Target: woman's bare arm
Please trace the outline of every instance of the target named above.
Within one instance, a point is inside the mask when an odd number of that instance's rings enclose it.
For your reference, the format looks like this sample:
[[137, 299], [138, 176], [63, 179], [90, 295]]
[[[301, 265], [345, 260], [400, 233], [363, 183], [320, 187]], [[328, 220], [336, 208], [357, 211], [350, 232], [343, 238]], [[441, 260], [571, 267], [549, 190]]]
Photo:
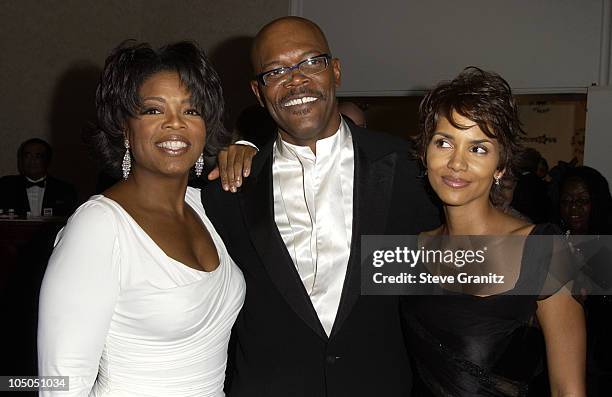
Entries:
[[538, 304], [537, 315], [545, 338], [549, 376], [552, 397], [581, 397], [586, 396], [585, 378], [586, 344], [586, 335], [584, 313], [582, 307], [572, 296], [568, 289], [564, 288]]

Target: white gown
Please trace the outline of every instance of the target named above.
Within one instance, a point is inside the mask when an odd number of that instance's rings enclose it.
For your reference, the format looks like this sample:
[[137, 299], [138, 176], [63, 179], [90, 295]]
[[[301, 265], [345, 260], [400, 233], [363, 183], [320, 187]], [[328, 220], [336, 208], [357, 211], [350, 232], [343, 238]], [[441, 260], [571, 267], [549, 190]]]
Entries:
[[211, 272], [198, 271], [168, 257], [118, 203], [101, 195], [94, 196], [77, 210], [57, 237], [55, 249], [47, 267], [40, 294], [38, 337], [39, 375], [56, 375], [69, 376], [69, 392], [41, 392], [41, 396], [102, 396], [107, 397], [140, 396], [222, 396], [230, 330], [244, 302], [245, 284], [242, 273], [230, 257], [221, 239], [205, 214], [198, 189], [188, 188], [185, 200], [201, 218], [213, 239], [220, 261], [219, 267]]

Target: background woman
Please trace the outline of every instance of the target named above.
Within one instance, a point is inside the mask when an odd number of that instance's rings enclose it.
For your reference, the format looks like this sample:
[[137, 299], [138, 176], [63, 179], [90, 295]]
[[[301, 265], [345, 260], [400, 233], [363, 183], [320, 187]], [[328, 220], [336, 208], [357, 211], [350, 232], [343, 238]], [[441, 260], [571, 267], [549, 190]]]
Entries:
[[560, 182], [558, 217], [559, 224], [563, 231], [571, 235], [601, 235], [586, 238], [586, 242], [576, 245], [587, 261], [584, 270], [585, 277], [576, 287], [584, 297], [587, 331], [587, 381], [589, 396], [597, 397], [609, 395], [612, 385], [612, 294], [612, 251], [610, 253], [612, 228], [612, 198], [606, 178], [592, 167], [580, 166], [565, 171]]
[[44, 278], [40, 298], [38, 343], [39, 353], [39, 375], [70, 375], [70, 391], [60, 395], [127, 396], [222, 396], [228, 342], [231, 328], [244, 300], [245, 288], [243, 276], [231, 259], [203, 209], [199, 191], [187, 186], [190, 172], [202, 173], [204, 155], [214, 155], [229, 139], [222, 125], [223, 101], [219, 78], [201, 50], [190, 42], [181, 42], [154, 50], [147, 44], [126, 43], [115, 49], [107, 59], [96, 94], [99, 127], [90, 137], [105, 164], [125, 178], [100, 195], [93, 196], [76, 211], [59, 235]]
[[[584, 319], [581, 307], [564, 287], [552, 295], [538, 296], [520, 295], [517, 291], [524, 290], [529, 282], [542, 279], [547, 272], [542, 263], [530, 259], [531, 250], [526, 244], [524, 249], [507, 252], [500, 262], [506, 275], [505, 289], [483, 294], [463, 294], [446, 290], [437, 292], [447, 296], [421, 296], [408, 298], [405, 312], [408, 341], [421, 381], [416, 395], [430, 396], [522, 396], [527, 394], [529, 382], [538, 371], [540, 351], [533, 348], [534, 333], [533, 320], [537, 318], [544, 336], [551, 389], [554, 396], [584, 396]], [[441, 227], [423, 234], [429, 236], [481, 235], [522, 237], [554, 233], [557, 229], [545, 224], [534, 225], [505, 213], [493, 206], [490, 198], [503, 178], [511, 173], [515, 153], [520, 150], [518, 135], [522, 132], [509, 84], [498, 75], [475, 68], [468, 68], [450, 82], [441, 83], [424, 98], [420, 110], [420, 134], [418, 138], [418, 149], [426, 167], [429, 183], [443, 204], [445, 221]]]
[[563, 231], [573, 234], [612, 234], [612, 198], [607, 181], [597, 170], [586, 166], [570, 168], [563, 175], [560, 184], [559, 201], [559, 224]]

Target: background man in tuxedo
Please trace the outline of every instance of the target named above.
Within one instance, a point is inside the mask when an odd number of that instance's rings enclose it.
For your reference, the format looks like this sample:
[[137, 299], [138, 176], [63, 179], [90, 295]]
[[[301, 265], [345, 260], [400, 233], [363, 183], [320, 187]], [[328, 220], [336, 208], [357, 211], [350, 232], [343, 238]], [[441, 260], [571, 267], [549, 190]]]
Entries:
[[277, 138], [263, 146], [253, 161], [251, 174], [237, 195], [225, 194], [218, 183], [209, 185], [203, 193], [203, 201], [209, 215], [222, 235], [232, 257], [242, 269], [247, 283], [246, 301], [234, 327], [233, 348], [230, 352], [226, 390], [229, 396], [303, 397], [324, 396], [408, 396], [411, 386], [411, 372], [402, 334], [397, 296], [360, 296], [360, 236], [364, 234], [413, 234], [437, 225], [437, 212], [417, 180], [417, 170], [407, 142], [379, 133], [374, 133], [343, 121], [339, 113], [335, 92], [341, 77], [341, 62], [332, 56], [324, 34], [314, 22], [296, 17], [285, 17], [269, 23], [256, 36], [251, 54], [256, 79], [250, 84], [260, 104], [266, 108], [278, 126]]
[[49, 175], [48, 170], [52, 156], [52, 147], [45, 141], [38, 138], [33, 138], [21, 143], [17, 154], [19, 175], [11, 175], [0, 178], [0, 208], [5, 210], [14, 209], [17, 214], [24, 217], [28, 211], [33, 216], [39, 216], [43, 214], [44, 209], [51, 208], [53, 216], [69, 216], [75, 208], [77, 197], [76, 192], [73, 186]]

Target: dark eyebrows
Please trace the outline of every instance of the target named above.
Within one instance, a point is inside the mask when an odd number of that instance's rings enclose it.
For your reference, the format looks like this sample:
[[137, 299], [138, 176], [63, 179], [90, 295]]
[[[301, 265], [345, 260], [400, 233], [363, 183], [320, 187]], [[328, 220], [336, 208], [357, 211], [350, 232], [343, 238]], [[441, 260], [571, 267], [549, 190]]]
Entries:
[[274, 65], [276, 65], [280, 62], [276, 61], [271, 61], [273, 62], [269, 62], [263, 65], [261, 65], [261, 70], [263, 71], [267, 71], [276, 69], [277, 68], [267, 69], [273, 66]]
[[469, 142], [472, 144], [477, 144], [488, 143], [492, 145], [495, 143], [489, 139], [481, 139], [479, 140], [473, 140]]
[[[273, 67], [274, 65], [278, 65], [283, 63], [277, 60], [274, 60], [262, 65], [261, 66], [262, 73], [263, 72], [274, 70], [283, 67], [293, 66], [291, 65]], [[303, 61], [320, 55], [325, 54], [325, 52], [323, 52], [316, 50], [311, 50], [304, 52], [300, 55], [300, 59], [301, 59], [298, 63]], [[271, 69], [267, 69], [271, 67], [273, 68]]]
[[[493, 145], [495, 143], [489, 139], [479, 139], [477, 140], [472, 140], [471, 139], [470, 144], [474, 144], [489, 143]], [[439, 131], [434, 131], [432, 138], [436, 135], [440, 135], [450, 140], [454, 141], [454, 138], [449, 134]]]

